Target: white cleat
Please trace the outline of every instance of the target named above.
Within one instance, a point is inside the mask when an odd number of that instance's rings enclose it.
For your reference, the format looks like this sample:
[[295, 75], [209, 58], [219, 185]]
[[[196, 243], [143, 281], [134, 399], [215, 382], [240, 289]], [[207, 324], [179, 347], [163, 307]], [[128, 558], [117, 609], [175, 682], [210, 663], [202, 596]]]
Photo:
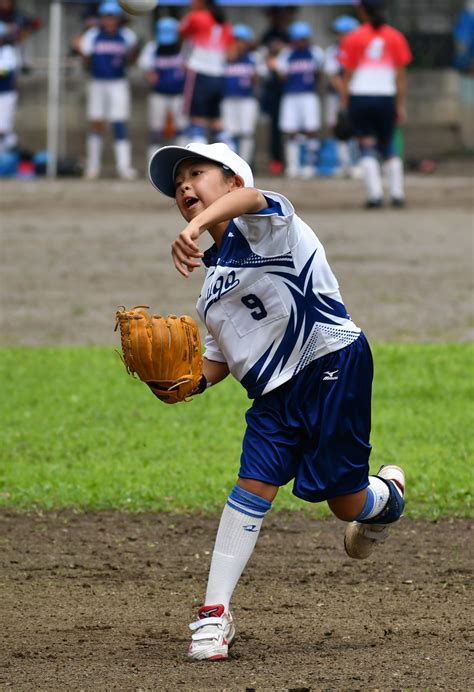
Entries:
[[98, 169], [94, 169], [90, 168], [85, 170], [83, 177], [86, 180], [92, 181], [97, 180], [100, 176], [100, 172]]
[[203, 606], [198, 610], [198, 620], [188, 625], [193, 632], [192, 640], [188, 650], [188, 658], [192, 660], [224, 660], [228, 658], [228, 651], [235, 637], [235, 629], [232, 616], [230, 612], [226, 612], [222, 604]]
[[[386, 539], [390, 525], [397, 522], [395, 520], [388, 524], [378, 523], [366, 523], [354, 521], [347, 525], [345, 533], [344, 542], [345, 551], [349, 557], [356, 559], [365, 559], [371, 554], [375, 546]], [[405, 478], [403, 470], [399, 467], [395, 465], [387, 465], [382, 467], [376, 475], [390, 483], [390, 491], [400, 494], [400, 502], [403, 506], [403, 500], [405, 489]]]
[[138, 173], [136, 169], [132, 168], [127, 168], [125, 169], [121, 169], [117, 171], [118, 176], [121, 180], [130, 181], [135, 181], [138, 177]]

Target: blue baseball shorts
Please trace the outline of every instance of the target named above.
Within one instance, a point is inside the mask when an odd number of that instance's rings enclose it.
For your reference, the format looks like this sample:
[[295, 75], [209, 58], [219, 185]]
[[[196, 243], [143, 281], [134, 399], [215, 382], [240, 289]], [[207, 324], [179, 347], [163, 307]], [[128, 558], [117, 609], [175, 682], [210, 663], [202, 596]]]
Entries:
[[350, 97], [348, 113], [356, 135], [358, 137], [374, 137], [377, 141], [377, 147], [384, 158], [393, 155], [393, 136], [396, 123], [396, 115], [395, 98], [391, 96], [358, 96], [354, 95]]
[[293, 494], [306, 501], [317, 502], [359, 491], [368, 486], [371, 416], [371, 396], [373, 373], [372, 355], [366, 337], [362, 333], [356, 341], [344, 348], [312, 362], [290, 380], [273, 391], [256, 398], [246, 414], [247, 428], [244, 436], [239, 477], [258, 480], [278, 486], [282, 486], [293, 480]]

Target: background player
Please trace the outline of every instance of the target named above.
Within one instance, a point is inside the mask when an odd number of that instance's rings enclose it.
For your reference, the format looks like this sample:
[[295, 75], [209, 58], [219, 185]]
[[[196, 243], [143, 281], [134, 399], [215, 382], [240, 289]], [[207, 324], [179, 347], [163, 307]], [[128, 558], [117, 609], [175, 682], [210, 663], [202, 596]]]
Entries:
[[342, 103], [344, 108], [348, 106], [350, 118], [358, 138], [361, 152], [361, 170], [367, 193], [366, 208], [379, 208], [383, 202], [382, 178], [378, 158], [379, 154], [385, 162], [384, 169], [393, 206], [400, 207], [404, 205], [403, 165], [400, 157], [395, 154], [393, 142], [395, 125], [404, 123], [406, 119], [406, 66], [412, 60], [411, 52], [404, 36], [386, 23], [384, 16], [384, 0], [362, 0], [358, 8], [363, 25], [348, 35], [341, 43], [340, 61], [344, 68]]
[[255, 134], [259, 110], [259, 106], [255, 91], [259, 75], [263, 74], [264, 66], [258, 53], [253, 50], [255, 43], [255, 36], [253, 31], [249, 26], [242, 24], [236, 24], [232, 30], [235, 41], [231, 54], [225, 68], [224, 87], [224, 96], [222, 104], [222, 114], [224, 130], [232, 137], [234, 150], [248, 162], [254, 162]]
[[[377, 476], [369, 476], [372, 360], [368, 343], [345, 309], [336, 280], [326, 260], [324, 249], [314, 232], [297, 215], [290, 201], [278, 193], [255, 190], [250, 166], [224, 144], [205, 145], [193, 143], [185, 147], [165, 147], [157, 151], [150, 162], [150, 179], [157, 189], [175, 200], [186, 225], [171, 246], [175, 267], [185, 277], [203, 262], [208, 271], [196, 308], [207, 329], [204, 374], [208, 384], [217, 384], [230, 373], [243, 384], [253, 402], [246, 415], [247, 427], [243, 442], [239, 477], [223, 511], [213, 553], [205, 601], [191, 627], [193, 634], [189, 652], [190, 659], [226, 659], [236, 630], [229, 609], [231, 595], [256, 544], [263, 518], [271, 507], [279, 487], [293, 480], [293, 494], [311, 503], [326, 500], [335, 515], [348, 523], [344, 544], [350, 557], [366, 558], [389, 524], [398, 520], [403, 510], [404, 476], [399, 466], [383, 466]], [[203, 254], [198, 247], [199, 238], [207, 229], [215, 244]]]
[[131, 166], [131, 146], [128, 136], [128, 122], [130, 111], [130, 89], [126, 74], [127, 65], [135, 56], [134, 49], [137, 44], [137, 37], [129, 27], [121, 27], [122, 10], [114, 0], [108, 0], [99, 6], [99, 26], [90, 28], [79, 38], [74, 46], [83, 57], [90, 72], [87, 112], [89, 127], [87, 139], [87, 156], [85, 178], [94, 179], [99, 177], [101, 169], [104, 129], [106, 120], [112, 124], [114, 139], [114, 150], [117, 174], [124, 180], [134, 180], [137, 176], [137, 171]]
[[[335, 127], [341, 107], [341, 94], [343, 90], [343, 69], [339, 61], [340, 41], [349, 33], [359, 26], [358, 20], [349, 15], [341, 15], [334, 20], [331, 28], [338, 37], [337, 43], [328, 46], [325, 51], [324, 71], [328, 81], [325, 97], [325, 124], [331, 131]], [[351, 149], [349, 140], [337, 140], [337, 153], [340, 166], [337, 173], [348, 176], [354, 175], [351, 157]]]
[[319, 95], [317, 93], [317, 76], [324, 63], [324, 52], [320, 47], [311, 45], [312, 29], [308, 22], [296, 21], [289, 25], [288, 33], [291, 45], [280, 53], [277, 59], [277, 70], [284, 81], [282, 98], [280, 106], [279, 125], [285, 136], [285, 149], [286, 175], [291, 178], [297, 177], [310, 178], [316, 174], [317, 155], [320, 145], [318, 134], [321, 124], [321, 112]]
[[223, 80], [228, 51], [233, 44], [232, 27], [226, 20], [222, 9], [215, 4], [213, 0], [191, 0], [191, 10], [180, 23], [180, 33], [185, 42], [184, 49], [187, 70], [184, 95], [184, 109], [190, 120], [188, 139], [202, 142], [224, 140], [231, 141], [223, 130], [221, 115], [221, 106], [223, 95]]
[[167, 124], [171, 118], [176, 142], [179, 142], [187, 125], [187, 119], [183, 112], [183, 98], [182, 94], [185, 80], [185, 67], [181, 50], [177, 20], [170, 17], [165, 17], [157, 20], [155, 39], [145, 45], [138, 59], [138, 66], [145, 71], [151, 88], [148, 105], [149, 143], [149, 157], [160, 146], [164, 144], [165, 132]]

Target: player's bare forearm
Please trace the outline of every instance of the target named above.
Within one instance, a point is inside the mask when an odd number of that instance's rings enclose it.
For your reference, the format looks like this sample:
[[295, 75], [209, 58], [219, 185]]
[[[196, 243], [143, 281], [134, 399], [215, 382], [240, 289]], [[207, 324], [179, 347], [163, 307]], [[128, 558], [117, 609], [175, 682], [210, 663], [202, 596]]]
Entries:
[[406, 121], [406, 71], [404, 67], [398, 68], [396, 76], [396, 99], [397, 121], [400, 125]]
[[257, 188], [245, 188], [241, 187], [230, 191], [217, 199], [188, 223], [172, 244], [172, 255], [176, 269], [184, 276], [188, 277], [188, 272], [192, 272], [195, 267], [200, 266], [199, 258], [203, 255], [197, 243], [199, 237], [204, 231], [216, 228], [219, 224], [226, 223], [231, 219], [249, 213], [255, 213], [267, 207], [267, 203], [262, 193]]
[[214, 226], [220, 223], [245, 214], [255, 213], [267, 207], [267, 203], [262, 193], [257, 188], [240, 188], [231, 191], [216, 200], [203, 211], [193, 219], [193, 224], [197, 224], [199, 228], [199, 235], [209, 228]]
[[341, 109], [345, 111], [348, 107], [349, 97], [349, 84], [353, 74], [353, 70], [345, 69], [343, 76], [341, 80], [341, 90], [340, 94], [341, 104]]
[[208, 383], [214, 385], [223, 380], [229, 373], [229, 369], [226, 363], [222, 362], [214, 361], [204, 358], [203, 361], [203, 373]]

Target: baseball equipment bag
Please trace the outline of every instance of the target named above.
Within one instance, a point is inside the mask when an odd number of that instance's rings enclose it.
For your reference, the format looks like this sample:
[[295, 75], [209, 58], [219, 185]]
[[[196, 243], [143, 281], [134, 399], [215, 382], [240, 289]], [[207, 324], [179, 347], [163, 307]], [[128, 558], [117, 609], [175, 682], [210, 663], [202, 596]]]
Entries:
[[347, 141], [354, 136], [354, 130], [352, 124], [346, 111], [340, 111], [338, 114], [337, 120], [333, 131], [335, 138], [341, 141]]
[[197, 324], [192, 317], [170, 315], [166, 318], [160, 315], [150, 315], [147, 306], [137, 306], [129, 310], [123, 307], [117, 311], [115, 330], [120, 327], [122, 358], [127, 372], [133, 376], [137, 375], [161, 401], [171, 404], [187, 400], [190, 396], [203, 392], [206, 386], [206, 380], [203, 375], [201, 338]]

